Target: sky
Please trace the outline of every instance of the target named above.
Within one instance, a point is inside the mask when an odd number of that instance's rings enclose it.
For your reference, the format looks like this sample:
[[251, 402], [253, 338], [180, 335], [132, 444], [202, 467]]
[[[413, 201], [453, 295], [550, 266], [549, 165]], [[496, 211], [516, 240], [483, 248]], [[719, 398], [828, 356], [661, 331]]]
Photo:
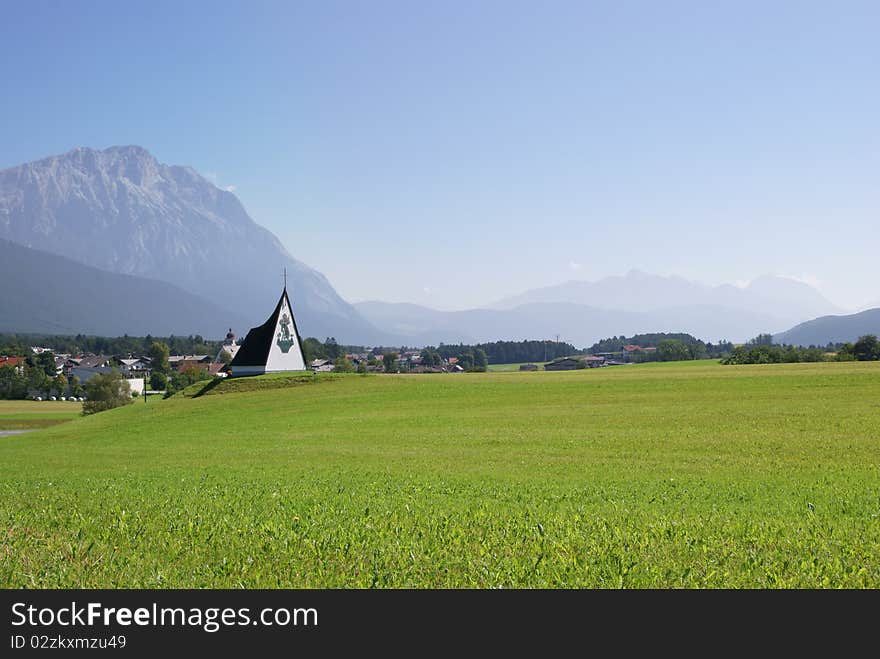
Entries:
[[765, 273], [789, 276], [812, 283], [833, 302], [850, 311], [880, 300], [880, 2], [861, 2], [698, 2], [563, 1], [323, 2], [61, 2], [0, 0], [0, 169], [83, 146], [139, 144], [165, 163], [189, 165], [239, 197], [254, 220], [275, 232], [293, 256], [324, 273], [344, 299], [417, 303], [441, 309], [467, 309], [530, 289], [574, 279], [592, 280], [636, 269], [714, 284], [745, 282]]

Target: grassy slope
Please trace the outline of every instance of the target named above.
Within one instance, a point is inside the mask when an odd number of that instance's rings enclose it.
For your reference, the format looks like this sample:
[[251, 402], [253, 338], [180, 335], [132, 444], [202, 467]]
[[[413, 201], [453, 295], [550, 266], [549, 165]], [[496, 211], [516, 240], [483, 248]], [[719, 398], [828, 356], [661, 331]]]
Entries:
[[308, 385], [142, 403], [0, 442], [0, 542], [0, 586], [185, 587], [710, 586], [880, 587], [880, 364], [814, 364], [726, 367], [707, 362], [562, 372], [474, 374], [450, 376], [336, 376]]

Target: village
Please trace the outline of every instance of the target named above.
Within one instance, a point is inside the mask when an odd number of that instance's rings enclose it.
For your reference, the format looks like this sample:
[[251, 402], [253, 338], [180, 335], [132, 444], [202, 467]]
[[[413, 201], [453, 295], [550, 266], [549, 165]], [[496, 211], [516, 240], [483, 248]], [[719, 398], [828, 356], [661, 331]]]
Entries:
[[[32, 390], [29, 397], [35, 400], [84, 400], [83, 386], [97, 375], [118, 372], [127, 382], [133, 396], [165, 392], [150, 385], [155, 366], [150, 355], [129, 353], [111, 355], [86, 353], [82, 354], [54, 353], [50, 347], [30, 346], [31, 356], [44, 355], [53, 359], [55, 378], [62, 377], [67, 386], [54, 387], [46, 392]], [[307, 370], [317, 373], [340, 371], [353, 371], [363, 373], [462, 373], [469, 369], [462, 366], [458, 357], [444, 357], [426, 350], [402, 348], [398, 351], [377, 347], [361, 352], [346, 352], [336, 359], [318, 358], [310, 360], [306, 365]], [[238, 353], [241, 345], [231, 328], [216, 355], [206, 354], [168, 355], [169, 376], [184, 373], [195, 374], [198, 379], [223, 378], [230, 376], [229, 365]], [[622, 365], [634, 363], [636, 354], [648, 354], [657, 348], [626, 345], [621, 351], [560, 357], [545, 363], [525, 363], [518, 366], [519, 371], [561, 371]], [[0, 356], [0, 367], [11, 367], [22, 372], [28, 358], [20, 356]]]

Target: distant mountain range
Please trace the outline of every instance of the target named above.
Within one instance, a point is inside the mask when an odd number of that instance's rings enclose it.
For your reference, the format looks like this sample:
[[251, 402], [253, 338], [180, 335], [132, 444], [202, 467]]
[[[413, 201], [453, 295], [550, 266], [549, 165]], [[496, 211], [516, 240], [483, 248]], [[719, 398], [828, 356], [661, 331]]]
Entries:
[[109, 272], [86, 266], [66, 258], [0, 240], [0, 323], [0, 332], [25, 332], [70, 335], [82, 334], [111, 336], [152, 334], [158, 336], [200, 334], [205, 337], [216, 336], [218, 326], [246, 327], [248, 321], [245, 317], [222, 309], [217, 305], [165, 282]]
[[354, 304], [359, 312], [372, 323], [404, 337], [415, 344], [444, 342], [448, 343], [559, 337], [577, 345], [587, 346], [605, 337], [654, 332], [686, 332], [713, 343], [723, 339], [740, 343], [761, 333], [774, 332], [820, 314], [839, 310], [809, 285], [787, 278], [764, 276], [741, 288], [730, 285], [711, 287], [676, 277], [661, 277], [634, 270], [623, 276], [608, 277], [595, 282], [575, 281], [533, 290], [492, 304], [489, 309], [443, 312], [411, 304], [392, 304], [373, 301]]
[[706, 305], [742, 310], [767, 317], [771, 325], [780, 329], [816, 316], [837, 313], [842, 311], [809, 285], [792, 279], [767, 275], [759, 277], [743, 288], [731, 285], [709, 286], [674, 276], [668, 277], [652, 275], [636, 270], [632, 270], [624, 276], [613, 276], [594, 281], [570, 281], [559, 285], [531, 290], [519, 295], [496, 302], [489, 308], [510, 309], [524, 304], [565, 302], [613, 310], [647, 312]]
[[[335, 336], [339, 341], [358, 342], [379, 341], [386, 337], [338, 295], [323, 275], [293, 258], [271, 232], [253, 222], [234, 194], [220, 189], [189, 167], [163, 165], [141, 146], [124, 146], [98, 150], [84, 148], [0, 171], [0, 237], [24, 246], [56, 254], [104, 271], [161, 280], [212, 302], [228, 313], [229, 322], [220, 322], [208, 336], [221, 337], [234, 319], [248, 319], [236, 330], [242, 332], [265, 321], [280, 295], [282, 268], [287, 268], [290, 294], [301, 332], [318, 337]], [[38, 295], [10, 311], [25, 319], [45, 315], [49, 307]], [[175, 320], [159, 295], [140, 300], [153, 310], [157, 323], [169, 327]], [[108, 334], [114, 322], [98, 315], [88, 325]], [[68, 286], [71, 297], [78, 296], [78, 287]]]
[[777, 332], [812, 318], [841, 312], [807, 284], [781, 277], [762, 276], [747, 286], [708, 286], [676, 277], [661, 277], [637, 271], [596, 281], [574, 281], [528, 291], [484, 308], [446, 313], [417, 305], [368, 302], [351, 305], [341, 298], [323, 275], [293, 258], [273, 234], [253, 221], [233, 193], [218, 188], [191, 168], [161, 164], [141, 146], [126, 146], [97, 150], [84, 148], [0, 171], [0, 239], [6, 239], [0, 328], [22, 332], [196, 334], [219, 339], [230, 325], [240, 334], [263, 322], [279, 298], [282, 268], [287, 268], [290, 294], [301, 334], [356, 344], [411, 345], [557, 337], [584, 347], [609, 336], [651, 332], [685, 332], [707, 340], [744, 341], [760, 333]]
[[779, 343], [806, 346], [812, 345], [824, 346], [830, 343], [837, 343], [854, 342], [862, 336], [869, 334], [880, 336], [880, 308], [875, 308], [851, 315], [825, 316], [802, 323], [787, 331], [774, 335], [774, 342]]
[[710, 305], [698, 305], [645, 312], [611, 310], [564, 302], [523, 304], [513, 309], [479, 309], [463, 311], [445, 312], [409, 304], [394, 304], [374, 301], [354, 304], [361, 314], [373, 323], [403, 337], [409, 345], [488, 342], [499, 340], [554, 339], [558, 334], [561, 340], [587, 347], [600, 339], [612, 336], [654, 332], [684, 332], [715, 342], [721, 339], [743, 341], [762, 332], [761, 328], [773, 327], [770, 317], [745, 311]]

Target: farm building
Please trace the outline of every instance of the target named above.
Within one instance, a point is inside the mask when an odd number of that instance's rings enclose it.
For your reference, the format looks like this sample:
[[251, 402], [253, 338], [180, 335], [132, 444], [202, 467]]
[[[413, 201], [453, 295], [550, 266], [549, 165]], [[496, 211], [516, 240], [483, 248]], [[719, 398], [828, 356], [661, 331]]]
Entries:
[[314, 359], [310, 364], [310, 369], [317, 372], [328, 372], [333, 370], [334, 366], [332, 360], [328, 359], [320, 359]]
[[586, 362], [581, 358], [568, 357], [564, 358], [558, 359], [544, 365], [544, 369], [548, 371], [569, 370], [583, 369], [587, 367]]
[[298, 331], [285, 285], [275, 309], [263, 325], [250, 329], [235, 356], [228, 366], [229, 375], [233, 377], [293, 371], [303, 371], [307, 369], [303, 356], [301, 339]]

